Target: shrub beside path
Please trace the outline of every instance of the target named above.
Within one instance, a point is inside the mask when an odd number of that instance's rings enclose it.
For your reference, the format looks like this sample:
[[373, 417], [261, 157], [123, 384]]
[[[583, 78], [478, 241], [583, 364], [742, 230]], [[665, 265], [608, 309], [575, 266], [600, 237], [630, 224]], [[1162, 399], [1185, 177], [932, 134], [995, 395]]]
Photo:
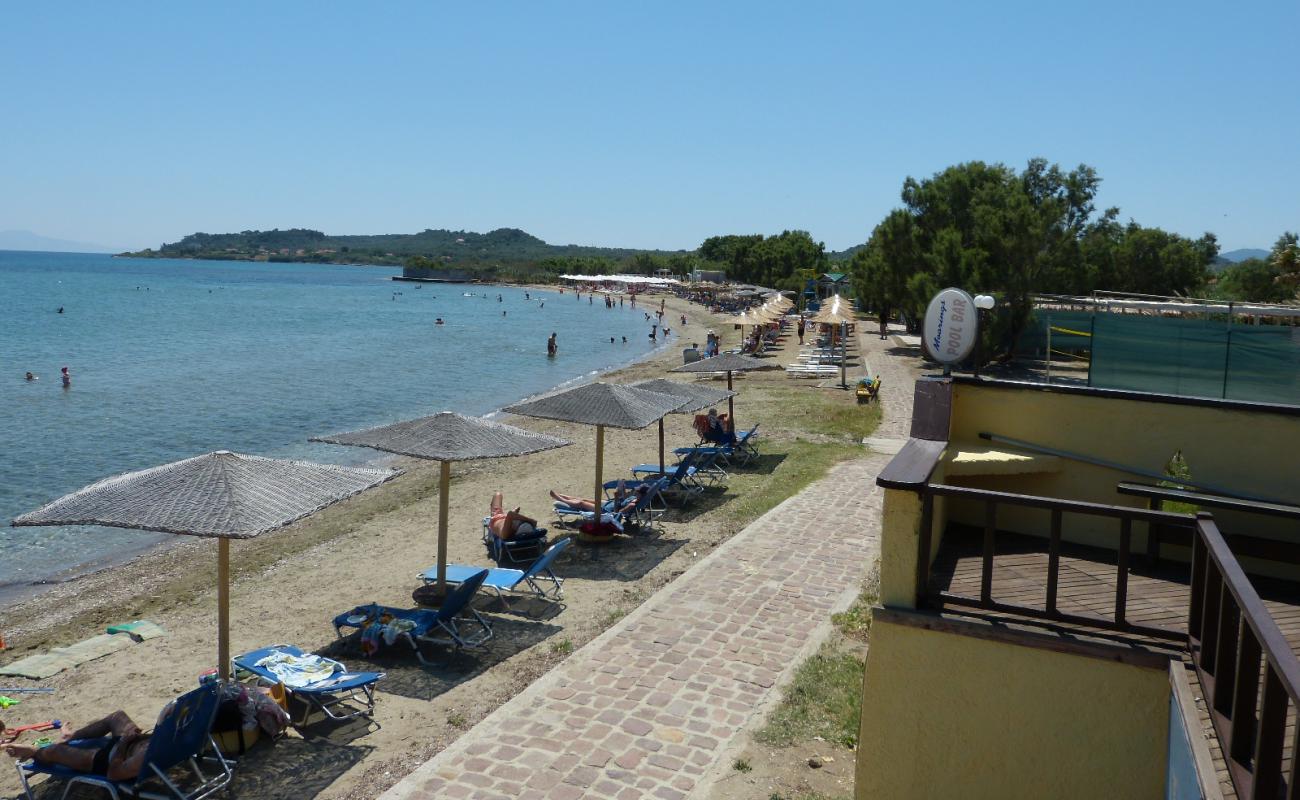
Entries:
[[[743, 732], [757, 726], [776, 703], [797, 667], [825, 641], [832, 630], [831, 614], [849, 608], [878, 557], [881, 495], [874, 478], [891, 456], [872, 453], [833, 467], [827, 475], [766, 513], [536, 682], [507, 702], [383, 795], [383, 800], [427, 798], [609, 799], [656, 798], [668, 800], [707, 795], [712, 776], [721, 773], [744, 744]], [[895, 404], [904, 395], [910, 411], [911, 387], [908, 370], [892, 367], [893, 356], [863, 336], [863, 354], [870, 368], [885, 373], [886, 421], [901, 411]]]

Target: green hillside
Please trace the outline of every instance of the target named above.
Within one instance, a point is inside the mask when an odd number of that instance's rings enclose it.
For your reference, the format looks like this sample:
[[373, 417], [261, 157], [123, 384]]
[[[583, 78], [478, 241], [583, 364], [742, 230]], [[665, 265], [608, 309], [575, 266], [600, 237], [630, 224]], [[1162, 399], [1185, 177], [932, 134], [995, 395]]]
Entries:
[[502, 228], [485, 233], [428, 229], [414, 234], [360, 235], [330, 235], [311, 229], [295, 229], [216, 234], [194, 233], [177, 242], [142, 251], [121, 254], [134, 257], [181, 258], [401, 265], [416, 256], [449, 265], [478, 266], [504, 266], [536, 264], [549, 259], [602, 259], [622, 261], [644, 253], [659, 256], [669, 255], [668, 251], [651, 251], [626, 248], [607, 248], [572, 245], [552, 245], [519, 229]]

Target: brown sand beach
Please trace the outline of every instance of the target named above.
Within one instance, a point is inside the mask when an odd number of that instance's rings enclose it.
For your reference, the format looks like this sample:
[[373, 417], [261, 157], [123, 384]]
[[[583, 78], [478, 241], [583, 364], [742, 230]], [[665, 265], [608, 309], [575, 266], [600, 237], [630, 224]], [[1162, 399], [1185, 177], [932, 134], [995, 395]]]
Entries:
[[[877, 417], [876, 406], [857, 406], [851, 392], [817, 388], [817, 381], [789, 379], [779, 368], [799, 346], [789, 335], [767, 370], [735, 376], [737, 426], [760, 424], [762, 457], [750, 468], [733, 472], [726, 490], [713, 490], [684, 510], [669, 510], [658, 534], [618, 538], [607, 545], [572, 545], [555, 567], [566, 580], [562, 605], [519, 601], [509, 614], [482, 596], [479, 603], [494, 622], [497, 636], [487, 652], [459, 654], [429, 668], [397, 649], [370, 659], [336, 642], [330, 619], [367, 601], [409, 607], [417, 573], [435, 562], [438, 465], [399, 458], [406, 475], [281, 531], [232, 546], [231, 648], [235, 654], [282, 641], [339, 658], [353, 668], [382, 670], [374, 726], [317, 722], [242, 757], [230, 795], [249, 798], [373, 798], [456, 738], [462, 731], [603, 630], [766, 510], [850, 454]], [[191, 687], [216, 658], [215, 542], [185, 542], [64, 584], [5, 610], [0, 625], [9, 646], [0, 659], [7, 662], [94, 636], [109, 624], [140, 618], [156, 621], [169, 632], [42, 681], [57, 690], [53, 695], [23, 695], [23, 703], [2, 714], [9, 725], [58, 718], [74, 727], [120, 707], [138, 721], [151, 721], [165, 702]], [[506, 416], [505, 422], [570, 438], [572, 446], [520, 458], [454, 465], [448, 559], [455, 564], [489, 564], [479, 537], [491, 493], [502, 490], [507, 504], [539, 518], [557, 537], [548, 490], [589, 495], [594, 467], [594, 430], [588, 427]], [[681, 349], [713, 327], [731, 347], [740, 333], [699, 306], [668, 297], [670, 318], [689, 317], [667, 348], [602, 378], [622, 383], [661, 377], [681, 362]], [[626, 476], [628, 466], [656, 458], [657, 428], [610, 431], [606, 435], [605, 480]], [[669, 448], [695, 442], [688, 415], [672, 415], [665, 420]], [[12, 797], [19, 791], [14, 772], [3, 772], [0, 793]], [[21, 679], [0, 679], [9, 685], [29, 685]], [[851, 381], [862, 368], [850, 366]]]

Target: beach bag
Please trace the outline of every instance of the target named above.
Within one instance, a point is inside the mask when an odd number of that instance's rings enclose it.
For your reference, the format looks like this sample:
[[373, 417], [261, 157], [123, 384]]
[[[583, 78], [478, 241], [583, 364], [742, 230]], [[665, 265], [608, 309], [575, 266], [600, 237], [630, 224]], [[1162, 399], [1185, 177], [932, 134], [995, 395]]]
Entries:
[[595, 538], [604, 537], [611, 537], [619, 532], [619, 528], [610, 522], [602, 521], [589, 520], [582, 523], [579, 527], [579, 531], [586, 536]]

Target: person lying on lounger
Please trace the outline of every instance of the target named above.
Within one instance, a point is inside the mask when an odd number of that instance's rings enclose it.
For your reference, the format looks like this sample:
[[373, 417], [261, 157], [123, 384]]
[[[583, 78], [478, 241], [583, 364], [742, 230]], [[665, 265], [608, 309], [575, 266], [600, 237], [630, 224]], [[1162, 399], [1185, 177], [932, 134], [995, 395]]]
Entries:
[[490, 505], [489, 528], [496, 537], [503, 540], [508, 540], [519, 534], [528, 533], [536, 530], [537, 520], [521, 514], [518, 507], [509, 511], [505, 511], [502, 491], [494, 492]]
[[[20, 760], [32, 759], [40, 764], [63, 766], [83, 773], [101, 776], [113, 781], [129, 780], [138, 776], [142, 768], [151, 734], [143, 732], [124, 711], [118, 711], [76, 730], [63, 734], [63, 742], [42, 748], [15, 744], [8, 745], [5, 749], [8, 754]], [[101, 738], [105, 736], [112, 737], [100, 748], [80, 747], [66, 743], [71, 740]], [[160, 714], [160, 721], [172, 707], [169, 703]]]
[[[648, 485], [644, 483], [637, 484], [633, 489], [628, 490], [620, 483], [615, 493], [612, 513], [622, 513], [632, 510], [637, 504], [648, 489]], [[558, 493], [552, 490], [549, 495], [555, 500], [581, 511], [594, 512], [597, 504], [590, 499]]]

